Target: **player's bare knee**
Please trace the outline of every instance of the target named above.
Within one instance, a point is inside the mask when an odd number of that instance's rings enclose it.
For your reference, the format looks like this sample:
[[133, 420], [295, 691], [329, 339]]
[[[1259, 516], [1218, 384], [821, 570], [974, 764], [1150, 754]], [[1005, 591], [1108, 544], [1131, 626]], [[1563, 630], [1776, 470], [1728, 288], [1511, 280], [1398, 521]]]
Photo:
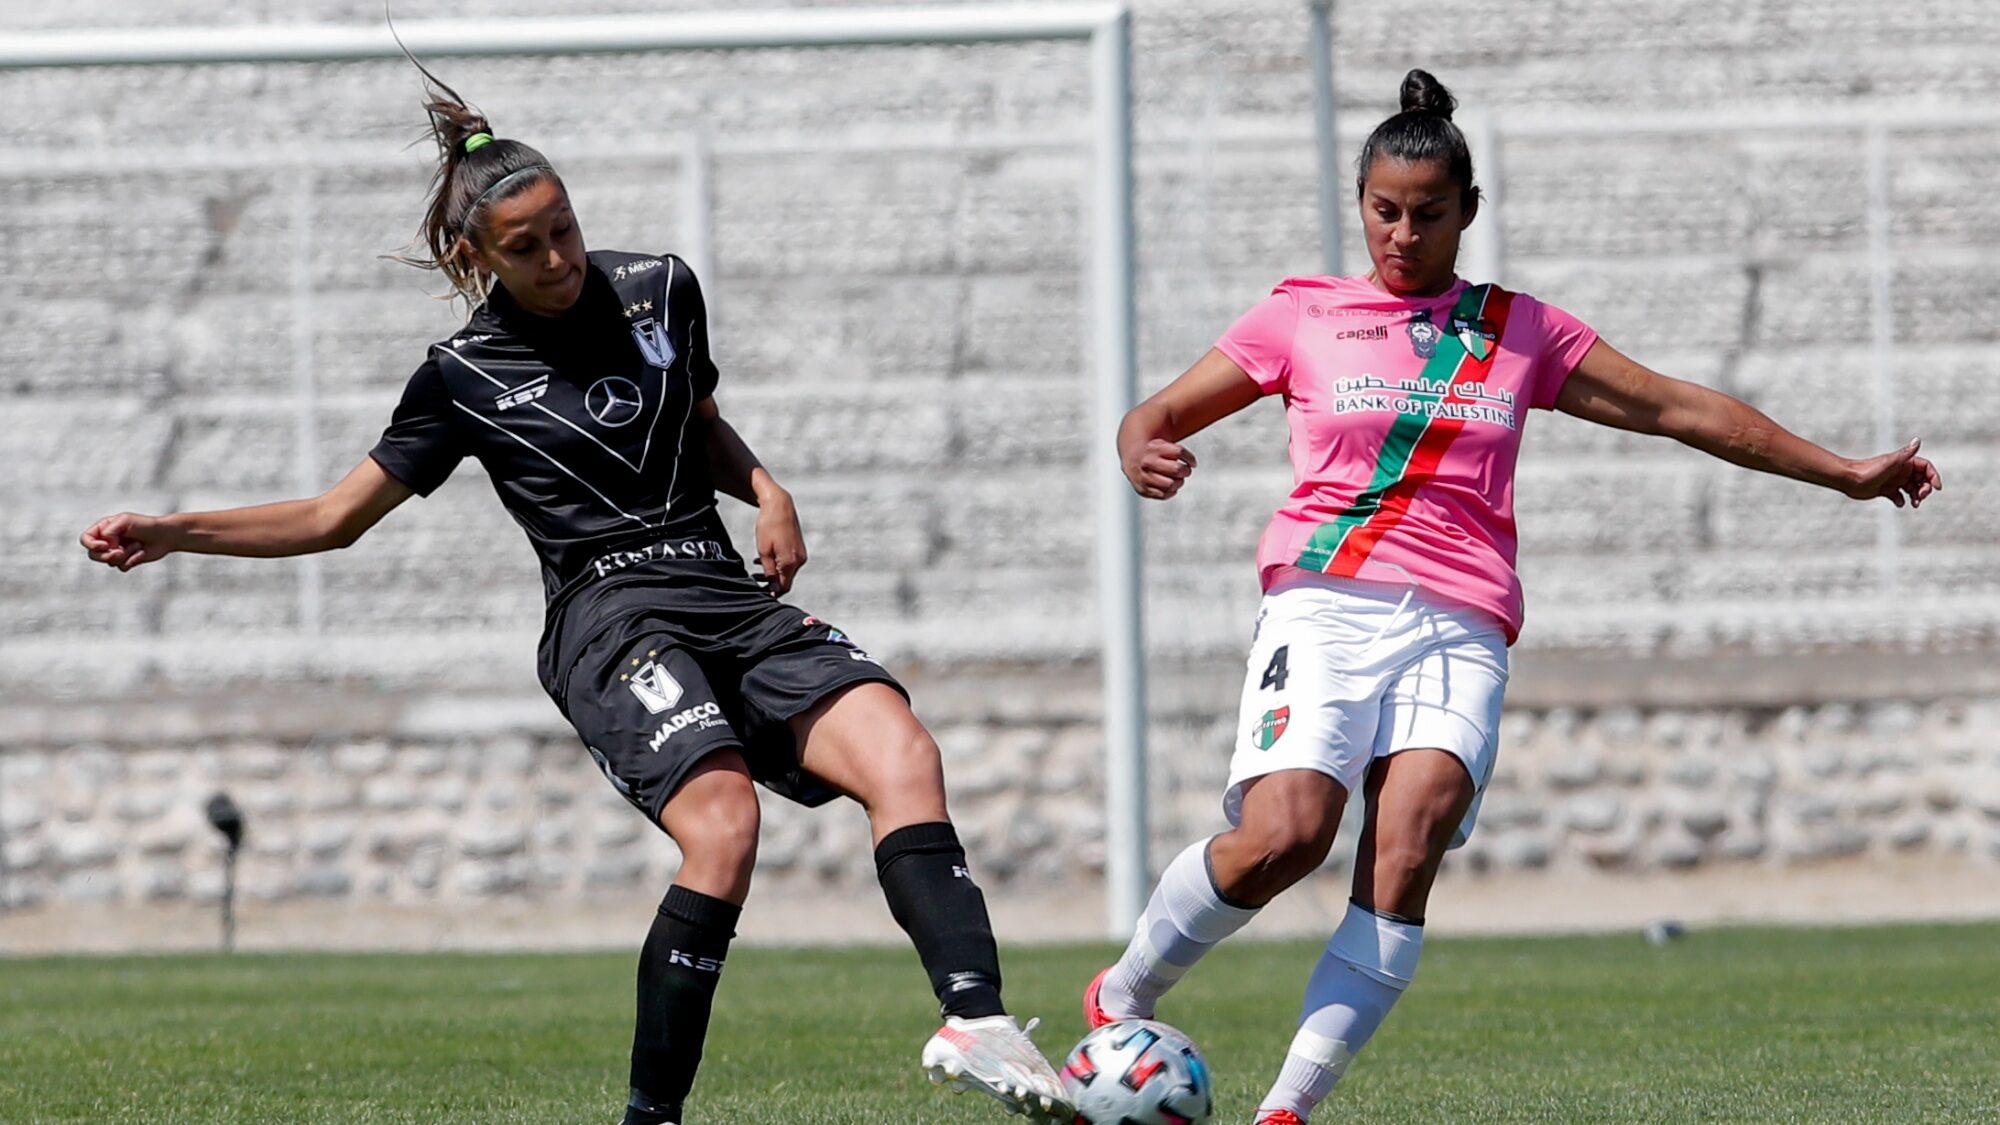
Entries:
[[1316, 822], [1305, 823], [1279, 821], [1259, 824], [1253, 829], [1246, 825], [1248, 837], [1245, 841], [1251, 848], [1251, 865], [1267, 880], [1288, 886], [1319, 868], [1330, 850], [1334, 832], [1332, 827]]
[[1422, 833], [1398, 833], [1387, 839], [1378, 836], [1375, 846], [1372, 865], [1377, 908], [1395, 910], [1397, 902], [1413, 895], [1425, 896], [1438, 860]]
[[883, 770], [890, 788], [900, 791], [917, 791], [942, 788], [941, 750], [931, 735], [920, 725], [912, 724], [912, 729], [890, 740], [884, 749]]
[[944, 801], [944, 787], [940, 750], [932, 736], [919, 725], [913, 724], [911, 729], [888, 738], [875, 750], [864, 774], [866, 781], [865, 790], [854, 795], [872, 814], [895, 814], [900, 811], [919, 810], [928, 818], [938, 817]]
[[721, 870], [746, 870], [754, 865], [761, 826], [761, 811], [753, 785], [746, 777], [730, 775], [729, 779], [706, 786], [699, 811], [678, 813], [670, 829], [687, 862]]
[[734, 795], [715, 811], [710, 827], [718, 847], [725, 857], [745, 866], [754, 864], [761, 825], [761, 810], [753, 790], [746, 783], [741, 794]]

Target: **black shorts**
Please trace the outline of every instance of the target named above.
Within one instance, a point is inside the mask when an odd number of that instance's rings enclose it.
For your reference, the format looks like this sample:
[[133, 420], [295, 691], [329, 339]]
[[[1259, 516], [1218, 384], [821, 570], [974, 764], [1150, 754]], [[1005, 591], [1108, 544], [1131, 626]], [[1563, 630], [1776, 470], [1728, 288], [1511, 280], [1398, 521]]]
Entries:
[[725, 748], [739, 751], [756, 781], [799, 804], [820, 805], [838, 794], [803, 769], [788, 721], [847, 685], [881, 681], [908, 695], [894, 677], [837, 629], [744, 583], [741, 587], [655, 591], [659, 606], [622, 616], [584, 645], [563, 679], [557, 702], [610, 782], [657, 826], [662, 807], [701, 758]]

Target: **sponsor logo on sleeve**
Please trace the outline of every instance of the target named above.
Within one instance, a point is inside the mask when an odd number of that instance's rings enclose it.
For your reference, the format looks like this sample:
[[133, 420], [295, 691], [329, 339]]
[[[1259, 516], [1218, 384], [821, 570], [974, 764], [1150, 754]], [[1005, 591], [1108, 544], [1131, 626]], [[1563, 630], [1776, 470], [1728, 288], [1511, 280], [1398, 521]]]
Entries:
[[660, 267], [664, 264], [662, 260], [654, 258], [636, 260], [614, 268], [611, 275], [614, 280], [621, 280], [649, 272]]

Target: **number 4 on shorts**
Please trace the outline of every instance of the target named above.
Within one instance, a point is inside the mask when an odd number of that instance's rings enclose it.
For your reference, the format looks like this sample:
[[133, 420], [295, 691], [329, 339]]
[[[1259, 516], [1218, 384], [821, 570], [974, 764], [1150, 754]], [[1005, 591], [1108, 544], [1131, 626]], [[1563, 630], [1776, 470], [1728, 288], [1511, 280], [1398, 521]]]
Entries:
[[1263, 673], [1260, 684], [1260, 690], [1268, 689], [1284, 691], [1288, 677], [1288, 644], [1279, 647], [1273, 654], [1269, 663]]

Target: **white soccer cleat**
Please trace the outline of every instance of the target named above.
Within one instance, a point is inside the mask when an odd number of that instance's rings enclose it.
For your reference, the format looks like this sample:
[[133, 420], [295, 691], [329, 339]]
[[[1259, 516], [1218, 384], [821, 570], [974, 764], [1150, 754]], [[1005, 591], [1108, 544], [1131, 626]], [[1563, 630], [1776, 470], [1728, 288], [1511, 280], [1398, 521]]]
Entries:
[[1054, 1070], [1029, 1037], [1039, 1021], [1031, 1020], [1024, 1031], [1010, 1015], [973, 1018], [948, 1017], [944, 1026], [924, 1045], [920, 1062], [932, 1081], [958, 1092], [977, 1089], [999, 1100], [1011, 1114], [1022, 1114], [1043, 1125], [1072, 1125], [1076, 1114]]

